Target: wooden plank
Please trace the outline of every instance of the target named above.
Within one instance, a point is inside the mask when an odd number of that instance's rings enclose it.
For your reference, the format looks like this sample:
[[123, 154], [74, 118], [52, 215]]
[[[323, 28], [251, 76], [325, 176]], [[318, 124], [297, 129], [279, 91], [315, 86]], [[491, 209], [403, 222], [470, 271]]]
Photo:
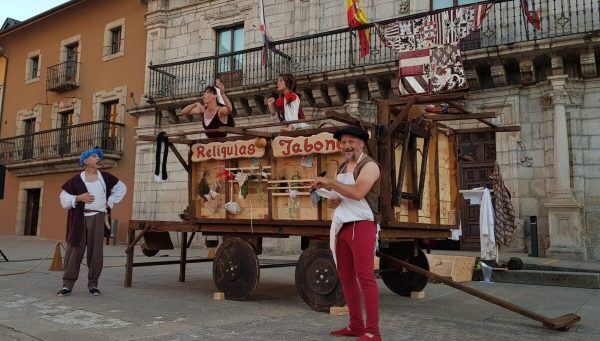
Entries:
[[[381, 165], [380, 188], [380, 211], [382, 221], [387, 221], [392, 220], [394, 216], [394, 212], [392, 208], [392, 200], [391, 195], [392, 183], [392, 179], [395, 175], [393, 156], [394, 151], [391, 147], [393, 141], [389, 140], [387, 141], [383, 141], [379, 144], [378, 159]], [[378, 122], [384, 126], [388, 126], [390, 118], [389, 105], [388, 106], [389, 100], [377, 101], [378, 113]]]
[[451, 236], [451, 232], [446, 230], [432, 230], [410, 229], [402, 229], [394, 230], [390, 229], [386, 230], [382, 229], [380, 232], [380, 238], [384, 241], [394, 239], [411, 239], [415, 238], [422, 239], [446, 239]]
[[429, 204], [428, 211], [430, 218], [431, 223], [439, 224], [436, 218], [437, 217], [438, 201], [439, 201], [438, 194], [438, 183], [439, 181], [437, 171], [438, 147], [438, 131], [436, 126], [432, 124], [431, 130], [431, 134], [429, 154], [428, 175], [429, 188], [428, 199]]
[[423, 199], [426, 175], [428, 167], [427, 166], [429, 151], [430, 138], [426, 138], [428, 139], [424, 139], [420, 173], [418, 193], [417, 192], [418, 198], [418, 209], [423, 209]]
[[459, 197], [458, 186], [458, 174], [457, 170], [458, 166], [457, 159], [457, 146], [456, 142], [458, 137], [454, 134], [449, 136], [449, 154], [449, 170], [450, 192], [451, 199], [450, 204], [450, 209], [454, 214], [454, 224], [458, 225], [457, 217], [458, 201]]
[[494, 128], [491, 127], [479, 128], [454, 129], [456, 130], [453, 131], [457, 134], [478, 133], [487, 132], [516, 132], [521, 130], [521, 126], [501, 126]]
[[450, 121], [463, 120], [472, 119], [477, 120], [487, 118], [496, 118], [497, 114], [494, 112], [489, 112], [485, 113], [461, 114], [424, 114], [423, 117], [428, 120], [437, 121]]

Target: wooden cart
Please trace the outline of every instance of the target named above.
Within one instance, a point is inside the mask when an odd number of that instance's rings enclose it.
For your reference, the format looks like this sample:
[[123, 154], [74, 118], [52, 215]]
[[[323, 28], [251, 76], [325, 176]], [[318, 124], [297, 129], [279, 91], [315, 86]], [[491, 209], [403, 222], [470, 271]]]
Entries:
[[[378, 161], [381, 167], [380, 196], [381, 229], [379, 243], [380, 252], [425, 269], [429, 268], [425, 255], [418, 245], [419, 239], [447, 239], [457, 224], [456, 212], [458, 195], [457, 180], [456, 140], [453, 131], [437, 121], [464, 118], [484, 119], [494, 114], [472, 114], [463, 110], [457, 115], [424, 113], [421, 104], [462, 99], [462, 94], [440, 95], [379, 102], [377, 123], [362, 122], [347, 115], [329, 111], [323, 119], [304, 120], [322, 127], [283, 133], [260, 130], [268, 125], [259, 125], [243, 128], [224, 127], [219, 130], [238, 135], [217, 139], [188, 140], [182, 135], [169, 135], [169, 145], [189, 174], [189, 206], [181, 222], [130, 221], [125, 286], [131, 286], [133, 267], [138, 266], [180, 263], [180, 281], [185, 281], [186, 251], [192, 240], [188, 233], [222, 237], [215, 258], [194, 261], [213, 261], [213, 276], [216, 287], [229, 299], [244, 299], [250, 296], [258, 284], [261, 266], [257, 257], [262, 251], [263, 238], [284, 238], [300, 236], [303, 251], [297, 262], [295, 276], [298, 293], [309, 306], [318, 311], [327, 311], [330, 307], [344, 305], [344, 297], [328, 244], [330, 221], [333, 211], [320, 201], [314, 208], [309, 191], [313, 178], [325, 171], [327, 177], [334, 177], [343, 159], [332, 133], [344, 125], [359, 125], [369, 132], [371, 137], [367, 145], [368, 153]], [[181, 259], [177, 261], [133, 263], [133, 247], [146, 234], [146, 247], [173, 231], [182, 232]], [[411, 292], [423, 290], [427, 282], [426, 276], [411, 271], [398, 271], [387, 259], [381, 258], [379, 275], [388, 288], [399, 295], [409, 296]], [[186, 160], [177, 151], [173, 143], [187, 144], [190, 148]], [[140, 137], [153, 142], [154, 137]], [[336, 124], [322, 125], [326, 121]]]

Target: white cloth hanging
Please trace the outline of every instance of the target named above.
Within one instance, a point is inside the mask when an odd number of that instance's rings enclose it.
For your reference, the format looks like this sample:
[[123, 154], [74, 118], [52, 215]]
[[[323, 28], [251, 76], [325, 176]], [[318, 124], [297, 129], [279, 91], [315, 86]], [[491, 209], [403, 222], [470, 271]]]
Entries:
[[495, 235], [495, 231], [494, 210], [491, 198], [491, 194], [489, 189], [485, 188], [481, 199], [480, 208], [480, 216], [479, 220], [480, 230], [481, 256], [482, 260], [492, 260], [496, 258]]

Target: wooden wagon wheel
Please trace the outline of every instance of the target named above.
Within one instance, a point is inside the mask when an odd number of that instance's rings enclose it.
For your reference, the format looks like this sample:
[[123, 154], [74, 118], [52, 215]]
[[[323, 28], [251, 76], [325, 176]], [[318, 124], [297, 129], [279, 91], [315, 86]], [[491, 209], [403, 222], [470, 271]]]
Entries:
[[330, 250], [325, 247], [315, 246], [311, 246], [304, 250], [299, 259], [295, 271], [295, 282], [298, 293], [305, 303], [315, 310], [326, 312], [333, 306], [342, 306], [346, 303], [343, 295], [341, 283], [338, 278], [336, 267]]
[[226, 299], [235, 300], [242, 300], [246, 299], [253, 293], [257, 286], [260, 274], [259, 262], [255, 251], [251, 245], [246, 241], [237, 237], [227, 239], [218, 247], [213, 264], [213, 279], [218, 290], [224, 293]]
[[143, 242], [140, 246], [143, 254], [148, 257], [152, 257], [156, 255], [159, 251], [160, 250], [154, 250], [148, 249], [147, 245], [144, 243]]
[[[380, 276], [387, 287], [393, 292], [402, 296], [410, 296], [412, 291], [420, 291], [427, 285], [427, 277], [404, 269], [393, 270], [395, 267], [390, 264], [387, 260], [381, 258], [380, 263]], [[381, 250], [381, 253], [387, 254], [391, 256], [405, 261], [426, 270], [430, 270], [427, 258], [423, 251], [419, 247], [417, 256], [414, 256], [414, 248], [412, 243], [408, 244], [395, 244], [390, 248]]]

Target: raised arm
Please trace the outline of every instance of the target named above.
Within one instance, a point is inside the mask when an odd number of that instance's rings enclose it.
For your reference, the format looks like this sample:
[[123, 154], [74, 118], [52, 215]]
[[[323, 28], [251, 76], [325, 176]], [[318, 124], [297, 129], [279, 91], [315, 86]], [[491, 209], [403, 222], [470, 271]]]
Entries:
[[218, 78], [216, 81], [216, 85], [219, 89], [224, 102], [225, 106], [224, 105], [225, 110], [221, 109], [220, 108], [219, 112], [222, 117], [226, 117], [227, 115], [233, 111], [233, 107], [225, 92], [225, 86]]
[[204, 107], [201, 103], [197, 102], [193, 102], [195, 103], [190, 104], [182, 109], [180, 114], [183, 115], [198, 115], [203, 113], [204, 111]]

